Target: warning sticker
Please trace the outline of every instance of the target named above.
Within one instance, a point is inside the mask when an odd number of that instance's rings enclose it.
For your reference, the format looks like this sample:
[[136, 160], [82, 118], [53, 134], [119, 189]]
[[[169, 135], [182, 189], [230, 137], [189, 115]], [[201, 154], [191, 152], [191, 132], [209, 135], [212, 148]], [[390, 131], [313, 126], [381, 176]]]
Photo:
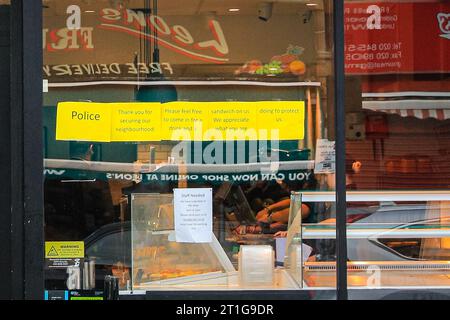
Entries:
[[75, 242], [71, 241], [67, 241], [63, 242], [45, 242], [45, 258], [61, 259], [72, 258], [84, 258], [84, 242], [80, 241]]

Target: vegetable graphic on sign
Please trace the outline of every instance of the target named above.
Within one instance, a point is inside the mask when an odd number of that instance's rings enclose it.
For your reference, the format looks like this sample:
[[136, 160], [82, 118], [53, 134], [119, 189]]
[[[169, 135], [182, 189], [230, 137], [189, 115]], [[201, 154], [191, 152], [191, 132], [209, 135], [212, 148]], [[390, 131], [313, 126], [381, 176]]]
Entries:
[[252, 74], [266, 76], [273, 76], [283, 74], [299, 75], [303, 75], [306, 71], [306, 66], [304, 62], [300, 58], [300, 57], [304, 51], [304, 48], [297, 46], [290, 45], [285, 53], [281, 55], [276, 55], [271, 58], [269, 63], [263, 64], [259, 59], [251, 60], [247, 62], [235, 72], [236, 75], [247, 74]]

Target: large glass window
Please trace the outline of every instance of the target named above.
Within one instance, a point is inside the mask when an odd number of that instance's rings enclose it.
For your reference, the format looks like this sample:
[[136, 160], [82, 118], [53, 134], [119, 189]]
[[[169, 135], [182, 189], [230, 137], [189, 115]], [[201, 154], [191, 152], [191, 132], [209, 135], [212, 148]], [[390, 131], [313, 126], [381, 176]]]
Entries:
[[335, 234], [333, 202], [325, 203], [304, 196], [304, 192], [334, 191], [334, 131], [332, 25], [332, 1], [225, 1], [167, 0], [89, 1], [43, 0], [44, 92], [45, 195], [46, 289], [102, 289], [105, 275], [117, 276], [123, 293], [171, 289], [269, 289], [334, 288], [336, 281], [312, 268], [304, 269], [306, 263], [335, 264], [335, 242], [328, 237], [305, 236], [303, 225], [315, 229], [321, 221]]
[[448, 287], [450, 283], [448, 278], [449, 258], [450, 171], [448, 166], [450, 151], [450, 80], [449, 76], [450, 28], [449, 20], [450, 6], [448, 1], [345, 1], [346, 127], [348, 169], [347, 173], [348, 193], [348, 255], [349, 260], [348, 283], [350, 287]]

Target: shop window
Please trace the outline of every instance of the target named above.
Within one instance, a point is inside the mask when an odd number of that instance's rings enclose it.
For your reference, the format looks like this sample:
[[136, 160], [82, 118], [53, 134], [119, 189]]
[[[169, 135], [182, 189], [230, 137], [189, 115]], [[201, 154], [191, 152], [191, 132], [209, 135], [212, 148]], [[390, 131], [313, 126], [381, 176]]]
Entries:
[[[385, 1], [372, 3], [352, 1], [345, 1], [345, 44], [347, 140], [346, 147], [348, 157], [356, 162], [359, 168], [351, 177], [355, 187], [347, 196], [354, 201], [348, 203], [347, 215], [366, 211], [366, 216], [352, 222], [347, 226], [349, 263], [348, 282], [350, 287], [448, 287], [447, 268], [448, 260], [447, 243], [449, 238], [448, 227], [450, 172], [448, 165], [450, 145], [450, 86], [448, 53], [450, 49], [448, 22], [449, 3], [445, 1]], [[367, 267], [358, 273], [353, 269], [363, 264]], [[358, 197], [358, 191], [366, 197]]]
[[[43, 6], [43, 43], [44, 55], [43, 78], [48, 81], [49, 92], [44, 93], [45, 183], [46, 289], [101, 289], [105, 275], [118, 276], [122, 294], [133, 294], [156, 290], [186, 289], [269, 290], [335, 288], [335, 277], [305, 271], [307, 262], [335, 265], [335, 210], [333, 201], [322, 202], [304, 197], [305, 192], [334, 192], [334, 105], [333, 86], [332, 1], [316, 1], [308, 4], [295, 1], [278, 2], [268, 5], [258, 1], [239, 1], [234, 8], [226, 2], [184, 0], [134, 1], [48, 1]], [[72, 281], [88, 262], [95, 265], [95, 284]], [[315, 228], [325, 224], [330, 234], [319, 238], [303, 236], [304, 228]], [[353, 129], [363, 130], [362, 122]]]

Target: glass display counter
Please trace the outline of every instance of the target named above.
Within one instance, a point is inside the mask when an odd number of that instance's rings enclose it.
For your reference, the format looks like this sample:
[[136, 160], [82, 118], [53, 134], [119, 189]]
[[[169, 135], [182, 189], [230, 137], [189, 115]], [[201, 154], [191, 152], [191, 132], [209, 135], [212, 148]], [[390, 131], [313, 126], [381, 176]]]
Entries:
[[217, 274], [233, 271], [233, 266], [214, 236], [212, 243], [184, 243], [176, 242], [174, 227], [173, 194], [133, 194], [131, 198], [132, 222], [132, 280], [133, 288], [140, 289], [170, 283], [169, 279], [185, 278], [191, 276], [217, 276]]
[[[285, 242], [283, 265], [274, 265], [271, 246], [240, 241], [240, 253], [251, 247], [255, 247], [261, 259], [244, 260], [239, 254], [239, 269], [233, 261], [232, 254], [213, 234], [211, 243], [176, 243], [173, 221], [173, 195], [157, 194], [132, 194], [132, 282], [134, 291], [171, 290], [271, 290], [330, 289], [336, 286], [336, 263], [334, 254], [327, 255], [322, 251], [324, 241], [329, 245], [336, 237], [336, 230], [333, 216], [318, 223], [302, 223], [302, 203], [334, 202], [334, 192], [292, 192], [289, 211], [289, 224]], [[412, 192], [348, 192], [349, 203], [357, 202], [356, 206], [349, 205], [347, 213], [348, 261], [347, 265], [349, 286], [357, 288], [438, 287], [450, 287], [450, 209], [450, 194], [445, 192], [416, 193]], [[249, 283], [242, 280], [252, 268], [256, 273], [257, 263], [267, 263], [274, 267], [261, 273], [261, 278], [268, 276], [269, 282]], [[246, 263], [252, 267], [246, 269], [242, 267]], [[269, 259], [262, 258], [265, 253]]]
[[[260, 290], [275, 289], [298, 289], [299, 285], [284, 268], [275, 268], [272, 246], [258, 246], [246, 245], [245, 249], [253, 250], [252, 254], [246, 253], [247, 257], [243, 256], [238, 259], [242, 270], [246, 269], [245, 274], [236, 270], [229, 257], [213, 233], [211, 243], [181, 243], [176, 241], [173, 219], [173, 194], [133, 194], [131, 197], [132, 239], [132, 287], [134, 292], [157, 290], [168, 290], [187, 289], [204, 290], [211, 289], [218, 290], [233, 289], [237, 290], [252, 289]], [[250, 281], [252, 276], [257, 278], [269, 274], [268, 281]], [[258, 274], [257, 263], [265, 263], [265, 270]]]
[[[347, 192], [348, 205], [347, 212], [347, 248], [348, 258], [347, 267], [349, 287], [360, 288], [437, 287], [450, 287], [450, 193], [434, 191], [423, 192], [407, 191], [388, 191], [386, 192]], [[330, 259], [322, 259], [319, 254], [311, 257], [303, 263], [303, 274], [305, 287], [322, 288], [334, 287], [336, 282], [336, 263]], [[322, 242], [335, 241], [336, 235], [335, 221], [333, 217], [314, 224], [304, 224], [301, 228], [301, 237], [303, 241], [312, 241], [319, 247]], [[311, 202], [334, 202], [334, 193], [330, 192], [302, 193], [303, 199]]]

